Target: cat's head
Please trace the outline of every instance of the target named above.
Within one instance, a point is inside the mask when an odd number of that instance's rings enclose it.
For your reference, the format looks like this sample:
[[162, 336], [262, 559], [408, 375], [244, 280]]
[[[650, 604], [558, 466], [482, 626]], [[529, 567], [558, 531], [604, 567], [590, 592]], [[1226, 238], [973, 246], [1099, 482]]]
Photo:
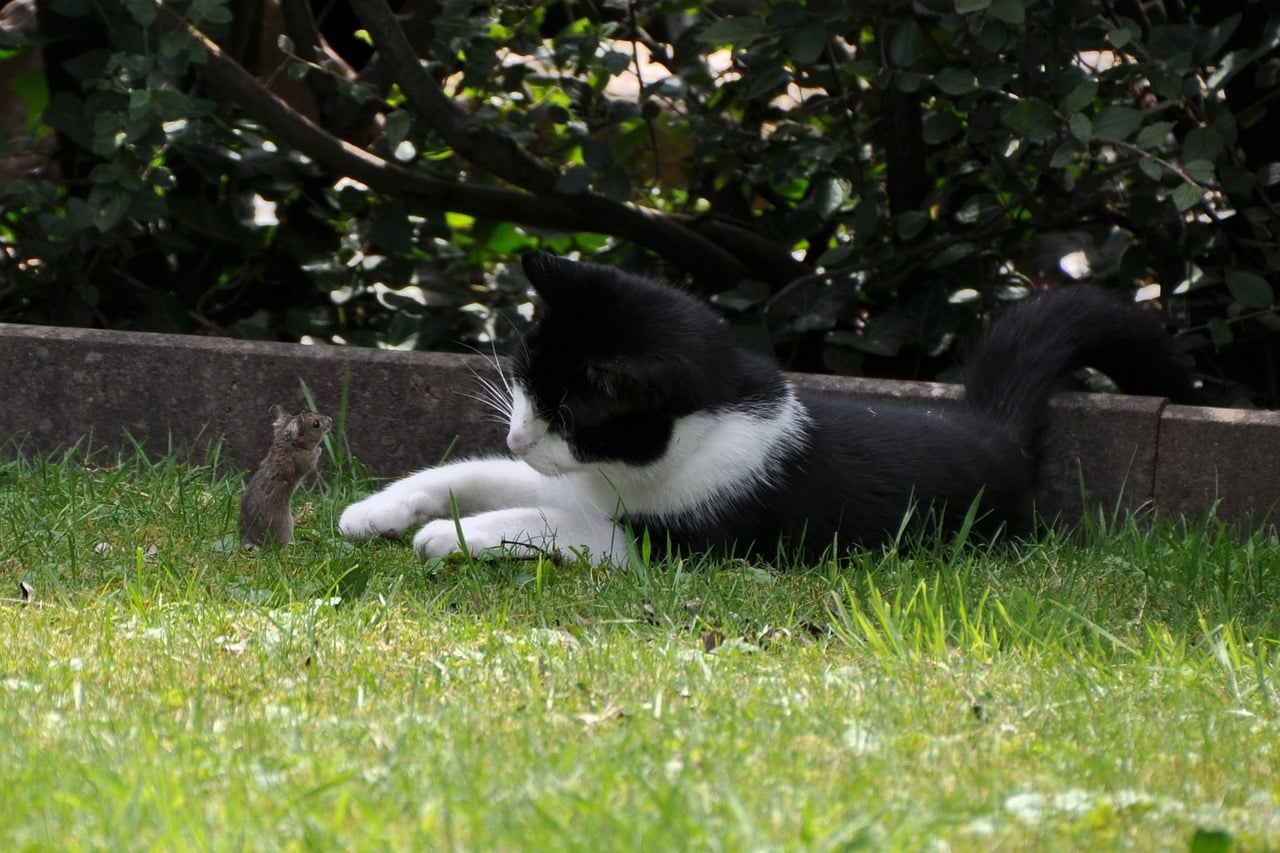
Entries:
[[513, 453], [544, 473], [565, 473], [600, 461], [645, 465], [665, 455], [678, 418], [731, 403], [742, 356], [716, 314], [700, 301], [674, 287], [603, 266], [569, 261], [539, 252], [525, 257], [523, 266], [537, 296], [535, 320], [513, 358], [513, 408], [507, 442]]

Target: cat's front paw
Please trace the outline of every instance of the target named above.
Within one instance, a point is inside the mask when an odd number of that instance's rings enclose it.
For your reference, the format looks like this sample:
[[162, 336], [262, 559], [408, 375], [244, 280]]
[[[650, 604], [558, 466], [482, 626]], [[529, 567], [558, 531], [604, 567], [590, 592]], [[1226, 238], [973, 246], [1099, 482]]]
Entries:
[[508, 529], [493, 513], [487, 516], [464, 518], [459, 523], [451, 519], [438, 519], [427, 524], [414, 536], [413, 547], [416, 553], [424, 559], [462, 553], [464, 549], [458, 534], [460, 526], [467, 551], [474, 557], [486, 552], [502, 551], [513, 557], [524, 558], [534, 556], [537, 548], [519, 543], [530, 540], [529, 534], [521, 530]]
[[342, 535], [350, 539], [368, 539], [376, 537], [397, 538], [404, 534], [417, 520], [413, 507], [406, 501], [391, 494], [379, 493], [351, 505], [344, 510], [337, 524]]

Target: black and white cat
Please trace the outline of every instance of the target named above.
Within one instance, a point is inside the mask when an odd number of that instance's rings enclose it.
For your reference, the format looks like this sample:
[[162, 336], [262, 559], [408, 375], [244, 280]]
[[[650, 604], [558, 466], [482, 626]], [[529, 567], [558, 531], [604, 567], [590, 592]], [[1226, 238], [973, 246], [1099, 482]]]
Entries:
[[1185, 400], [1195, 393], [1157, 319], [1087, 287], [1063, 288], [1015, 304], [994, 326], [969, 362], [965, 408], [944, 413], [878, 403], [873, 408], [846, 399], [798, 392], [777, 367], [741, 349], [712, 309], [673, 287], [606, 267], [536, 253], [525, 258], [524, 269], [539, 298], [535, 318], [511, 364], [507, 444], [512, 456], [457, 462], [414, 474], [345, 509], [338, 526], [347, 537], [397, 536], [420, 524], [412, 545], [423, 558], [461, 551], [458, 530], [471, 553], [502, 547], [525, 557], [540, 550], [582, 554], [594, 561], [626, 562], [627, 536], [647, 529], [654, 547], [739, 554], [816, 556], [834, 547], [875, 545], [896, 532], [913, 503], [944, 525], [960, 520], [978, 498], [982, 531], [1028, 532], [1033, 523], [1032, 493], [1050, 391], [1060, 373], [1086, 364], [1100, 369], [1125, 390]]

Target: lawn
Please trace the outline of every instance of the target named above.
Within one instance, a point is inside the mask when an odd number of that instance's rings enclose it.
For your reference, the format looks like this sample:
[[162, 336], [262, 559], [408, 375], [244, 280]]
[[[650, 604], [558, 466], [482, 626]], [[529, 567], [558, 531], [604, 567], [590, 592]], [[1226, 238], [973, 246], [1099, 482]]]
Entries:
[[1280, 848], [1280, 542], [1202, 518], [1180, 524], [1096, 517], [1071, 534], [988, 548], [939, 542], [864, 553], [838, 563], [790, 568], [690, 560], [604, 569], [566, 562], [418, 561], [404, 542], [345, 543], [334, 532], [339, 509], [375, 484], [332, 464], [295, 499], [299, 539], [285, 551], [253, 554], [236, 548], [235, 517], [243, 476], [213, 459], [195, 466], [128, 453], [113, 461], [72, 456], [7, 463], [0, 474], [0, 731], [1, 848], [373, 849], [1044, 849], [1116, 847], [1211, 850]]

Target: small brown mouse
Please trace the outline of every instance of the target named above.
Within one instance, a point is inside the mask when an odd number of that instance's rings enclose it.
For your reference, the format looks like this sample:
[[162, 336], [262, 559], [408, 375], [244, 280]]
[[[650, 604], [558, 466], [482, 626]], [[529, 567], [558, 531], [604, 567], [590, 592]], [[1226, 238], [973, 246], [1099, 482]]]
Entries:
[[332, 417], [305, 411], [291, 416], [278, 403], [270, 408], [274, 437], [271, 447], [248, 482], [241, 503], [239, 524], [241, 539], [246, 547], [259, 547], [272, 542], [280, 546], [289, 544], [293, 538], [294, 524], [291, 507], [292, 496], [303, 478], [314, 469], [321, 453], [320, 442], [332, 425]]

